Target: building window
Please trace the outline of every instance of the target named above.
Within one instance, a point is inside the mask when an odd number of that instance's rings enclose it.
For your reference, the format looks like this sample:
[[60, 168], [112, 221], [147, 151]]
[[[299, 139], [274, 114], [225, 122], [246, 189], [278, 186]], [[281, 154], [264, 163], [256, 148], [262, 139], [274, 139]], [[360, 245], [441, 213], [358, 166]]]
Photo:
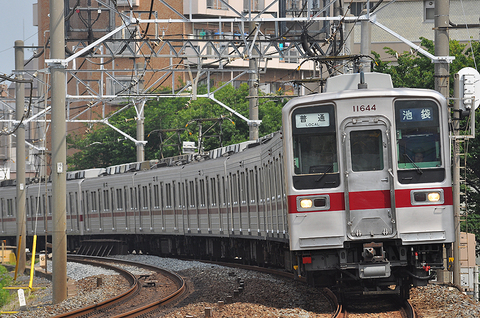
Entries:
[[[361, 2], [352, 2], [350, 5], [350, 13], [355, 16], [361, 16], [364, 9], [367, 9], [367, 1], [363, 1]], [[374, 7], [377, 3], [377, 2], [370, 1], [370, 8]]]
[[249, 9], [252, 11], [260, 11], [264, 9], [265, 8], [264, 1], [265, 0], [244, 0], [244, 11], [249, 11]]
[[433, 23], [434, 21], [435, 1], [431, 0], [427, 1], [424, 1], [424, 22], [429, 22]]
[[228, 3], [228, 0], [222, 0], [225, 2], [223, 2], [220, 0], [207, 0], [207, 9], [214, 9], [227, 10], [228, 8], [226, 4], [224, 3]]

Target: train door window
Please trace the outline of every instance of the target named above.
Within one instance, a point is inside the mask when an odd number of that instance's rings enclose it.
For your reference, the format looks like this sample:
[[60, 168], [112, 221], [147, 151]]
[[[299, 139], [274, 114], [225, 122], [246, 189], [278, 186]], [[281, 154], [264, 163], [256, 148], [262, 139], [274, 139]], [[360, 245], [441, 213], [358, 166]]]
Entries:
[[78, 192], [75, 192], [74, 195], [75, 204], [75, 208], [76, 214], [75, 212], [77, 222], [76, 223], [76, 229], [79, 230], [80, 228], [79, 222], [80, 220], [79, 216], [78, 201]]
[[141, 192], [142, 199], [142, 203], [143, 203], [141, 208], [144, 209], [148, 209], [148, 187], [146, 186], [142, 186], [142, 194]]
[[221, 191], [221, 200], [222, 200], [221, 204], [224, 206], [226, 206], [228, 201], [227, 202], [228, 198], [226, 186], [225, 177], [223, 176], [222, 175], [220, 183]]
[[0, 210], [2, 217], [2, 219], [5, 215], [5, 211], [4, 206], [5, 208], [4, 198], [1, 198], [0, 201]]
[[199, 203], [201, 207], [205, 207], [206, 205], [206, 198], [205, 181], [204, 179], [200, 179], [199, 182]]
[[240, 192], [241, 204], [246, 204], [247, 199], [246, 180], [246, 176], [244, 171], [240, 172], [240, 181], [239, 179]]
[[108, 189], [107, 190], [103, 190], [103, 205], [104, 211], [109, 211], [110, 209], [109, 191]]
[[397, 147], [398, 169], [434, 168], [442, 166], [439, 118], [438, 106], [433, 101], [425, 100], [419, 100], [411, 101], [399, 100], [395, 102], [396, 114], [396, 135]]
[[158, 184], [154, 184], [153, 187], [153, 200], [154, 208], [158, 209], [160, 206], [160, 188]]
[[165, 207], [167, 208], [171, 208], [172, 206], [172, 198], [171, 185], [170, 183], [166, 183], [165, 185], [166, 205]]
[[384, 166], [382, 134], [381, 130], [375, 130], [371, 130], [350, 131], [350, 145], [352, 166], [352, 170], [357, 172], [364, 171], [368, 171], [383, 170]]
[[233, 174], [231, 174], [231, 181], [232, 197], [233, 205], [237, 205], [238, 203], [238, 185], [237, 174], [235, 173]]
[[136, 210], [138, 209], [137, 203], [138, 205], [137, 196], [137, 188], [133, 187], [131, 188], [130, 189], [130, 197], [131, 209]]
[[210, 179], [211, 197], [211, 205], [212, 207], [216, 207], [217, 205], [217, 191], [216, 186], [217, 186], [215, 177]]
[[123, 210], [123, 204], [122, 189], [116, 189], [116, 202], [117, 202], [116, 206], [117, 210]]
[[7, 216], [13, 216], [13, 199], [7, 199]]
[[96, 193], [97, 195], [96, 191], [92, 191], [91, 193], [90, 191], [91, 197], [91, 211], [93, 212], [97, 212], [97, 198]]
[[147, 192], [148, 198], [148, 203], [147, 207], [153, 207], [152, 200], [153, 200], [152, 193], [152, 186], [150, 183], [148, 186], [148, 194]]
[[[178, 186], [178, 190], [175, 194], [174, 192], [174, 197], [177, 201], [179, 205], [177, 206], [181, 209], [186, 207], [186, 203], [188, 206], [188, 202], [186, 202], [186, 190], [187, 184], [182, 182], [178, 182], [177, 184]], [[179, 196], [179, 199], [178, 197], [175, 196]]]
[[53, 199], [52, 195], [48, 195], [47, 199], [47, 203], [48, 213], [50, 215], [52, 215], [53, 211]]
[[115, 197], [115, 193], [116, 193], [114, 188], [110, 188], [110, 197], [111, 207], [112, 215], [115, 210], [115, 202], [116, 204]]
[[[250, 200], [250, 204], [254, 204], [256, 201], [257, 194], [257, 190], [255, 184], [255, 175], [254, 170], [249, 170], [249, 186]], [[255, 169], [256, 171], [256, 166]]]
[[30, 210], [29, 199], [27, 196], [26, 201], [26, 215], [29, 216], [30, 216]]
[[46, 198], [45, 194], [43, 194], [41, 200], [41, 206], [42, 214], [45, 215], [47, 214], [47, 207], [46, 209], [47, 205]]
[[74, 208], [73, 203], [74, 205], [73, 194], [72, 192], [69, 192], [68, 197], [69, 201], [68, 202], [68, 213], [71, 215], [73, 215]]
[[[189, 194], [187, 197], [187, 206], [191, 207], [195, 207], [195, 192], [194, 181], [190, 181], [189, 184]], [[184, 183], [187, 184], [187, 183], [188, 182]]]

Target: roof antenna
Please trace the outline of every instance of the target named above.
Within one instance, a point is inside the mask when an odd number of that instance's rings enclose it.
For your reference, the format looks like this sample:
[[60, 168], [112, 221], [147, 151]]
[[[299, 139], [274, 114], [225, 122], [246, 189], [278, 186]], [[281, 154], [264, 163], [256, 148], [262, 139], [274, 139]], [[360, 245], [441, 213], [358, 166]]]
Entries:
[[361, 71], [360, 74], [360, 83], [358, 85], [358, 89], [367, 89], [368, 87], [367, 83], [365, 81], [365, 76], [363, 71]]

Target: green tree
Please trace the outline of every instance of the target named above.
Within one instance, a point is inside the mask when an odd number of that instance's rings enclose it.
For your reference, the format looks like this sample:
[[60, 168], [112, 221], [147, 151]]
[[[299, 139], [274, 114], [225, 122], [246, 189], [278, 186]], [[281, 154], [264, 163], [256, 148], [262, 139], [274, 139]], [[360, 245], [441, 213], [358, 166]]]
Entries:
[[[202, 132], [205, 137], [203, 141], [203, 149], [207, 151], [221, 146], [220, 134], [223, 146], [249, 140], [249, 128], [246, 122], [242, 120], [212, 100], [204, 98], [193, 100], [186, 98], [163, 98], [158, 100], [151, 100], [146, 103], [145, 110], [145, 127], [146, 137], [145, 156], [146, 160], [178, 155], [178, 133], [181, 141], [198, 141], [199, 125], [202, 124]], [[89, 128], [89, 133], [83, 136], [69, 135], [67, 140], [69, 147], [79, 151], [67, 159], [70, 170], [88, 169], [94, 167], [103, 167], [136, 161], [136, 148], [132, 141], [127, 139], [119, 133], [108, 127], [99, 124]], [[281, 109], [284, 101], [259, 97], [259, 117], [263, 120], [259, 130], [260, 136], [279, 130], [281, 126]], [[248, 85], [244, 83], [237, 90], [231, 85], [227, 85], [215, 94], [215, 98], [234, 109], [239, 113], [248, 118], [249, 108], [249, 102], [247, 98], [249, 91]], [[132, 107], [109, 118], [109, 123], [132, 136], [136, 135], [135, 109]], [[206, 87], [199, 87], [199, 94], [206, 92]], [[208, 121], [204, 119], [213, 119]], [[165, 146], [169, 144], [174, 146]]]

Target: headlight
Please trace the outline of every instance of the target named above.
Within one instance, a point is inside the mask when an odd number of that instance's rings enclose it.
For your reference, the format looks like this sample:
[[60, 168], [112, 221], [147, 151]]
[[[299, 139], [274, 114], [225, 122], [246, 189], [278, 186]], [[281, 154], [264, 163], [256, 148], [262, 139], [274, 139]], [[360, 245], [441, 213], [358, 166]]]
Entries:
[[443, 204], [444, 202], [443, 189], [438, 189], [440, 190], [416, 190], [412, 191], [411, 196], [411, 201], [412, 205], [436, 204]]
[[329, 210], [330, 208], [329, 196], [327, 195], [317, 195], [313, 196], [307, 196], [297, 197], [296, 202], [297, 200], [297, 209], [299, 212], [302, 211], [310, 211], [325, 210]]
[[303, 199], [301, 200], [300, 201], [300, 206], [301, 208], [308, 209], [312, 207], [313, 205], [313, 201], [310, 199]]
[[436, 202], [440, 201], [441, 196], [440, 193], [436, 192], [431, 192], [427, 194], [428, 201], [432, 202]]

